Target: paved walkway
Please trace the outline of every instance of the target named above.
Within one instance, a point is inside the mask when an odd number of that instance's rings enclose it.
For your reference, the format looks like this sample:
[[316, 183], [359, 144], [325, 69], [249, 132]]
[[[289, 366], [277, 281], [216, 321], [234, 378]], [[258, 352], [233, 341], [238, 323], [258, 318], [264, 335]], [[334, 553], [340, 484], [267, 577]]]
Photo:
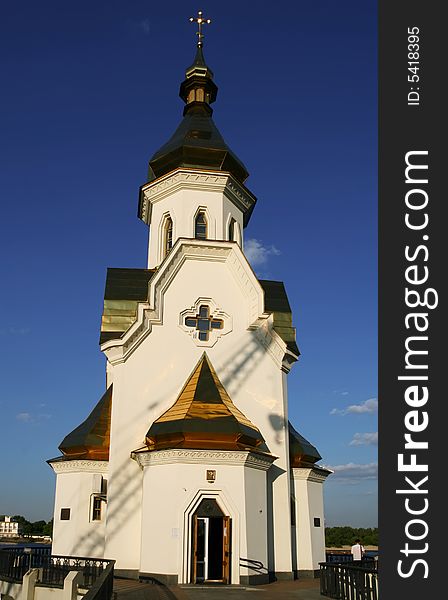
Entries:
[[114, 578], [114, 593], [113, 600], [257, 600], [317, 600], [326, 598], [320, 595], [319, 588], [319, 580], [313, 579], [305, 579], [293, 581], [277, 582], [260, 586], [224, 586], [220, 587], [192, 585], [188, 586], [168, 586], [125, 579]]

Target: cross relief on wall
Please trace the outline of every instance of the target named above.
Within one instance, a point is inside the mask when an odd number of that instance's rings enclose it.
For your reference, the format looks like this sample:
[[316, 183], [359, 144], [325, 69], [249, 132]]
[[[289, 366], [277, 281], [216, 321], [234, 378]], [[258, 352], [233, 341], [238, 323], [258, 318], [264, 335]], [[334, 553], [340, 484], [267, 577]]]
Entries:
[[223, 320], [215, 318], [211, 315], [209, 306], [205, 305], [199, 305], [199, 313], [194, 317], [185, 317], [185, 325], [188, 327], [193, 327], [197, 331], [197, 335], [200, 341], [208, 341], [210, 332], [213, 329], [223, 329]]
[[232, 330], [232, 320], [230, 316], [217, 307], [216, 303], [210, 298], [198, 298], [194, 305], [180, 314], [180, 326], [184, 331], [190, 335], [195, 343], [200, 346], [213, 346], [220, 337], [228, 333]]

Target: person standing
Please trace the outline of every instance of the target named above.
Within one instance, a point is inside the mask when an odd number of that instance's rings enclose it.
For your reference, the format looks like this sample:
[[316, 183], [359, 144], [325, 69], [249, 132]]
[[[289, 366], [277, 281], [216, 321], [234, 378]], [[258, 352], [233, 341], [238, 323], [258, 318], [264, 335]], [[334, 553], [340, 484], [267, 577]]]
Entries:
[[354, 544], [351, 548], [351, 553], [353, 557], [353, 564], [359, 566], [361, 565], [361, 562], [363, 557], [365, 553], [365, 549], [361, 544], [360, 540], [356, 539]]

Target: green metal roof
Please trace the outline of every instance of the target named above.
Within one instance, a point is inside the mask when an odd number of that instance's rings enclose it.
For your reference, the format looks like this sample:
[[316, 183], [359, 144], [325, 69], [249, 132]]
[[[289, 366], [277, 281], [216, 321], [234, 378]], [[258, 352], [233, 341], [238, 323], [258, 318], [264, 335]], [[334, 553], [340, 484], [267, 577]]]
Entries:
[[146, 301], [148, 297], [148, 285], [150, 280], [155, 273], [155, 269], [130, 269], [108, 268], [105, 289], [100, 338], [100, 344], [112, 339], [120, 338], [123, 333], [134, 323], [137, 315], [137, 307], [139, 302]]
[[322, 458], [317, 449], [296, 430], [288, 420], [289, 436], [289, 449], [291, 466], [305, 466], [308, 464], [313, 464]]
[[244, 165], [228, 146], [216, 126], [211, 115], [211, 108], [204, 104], [196, 103], [188, 111], [171, 137], [152, 157], [149, 162], [150, 170], [148, 181], [150, 181], [180, 167], [189, 167], [230, 172], [239, 182], [244, 182], [248, 175], [248, 171]]
[[296, 342], [296, 331], [292, 324], [292, 314], [291, 309], [283, 282], [267, 280], [258, 280], [264, 291], [265, 297], [265, 311], [273, 313], [274, 329], [287, 345], [288, 350], [298, 357], [300, 352]]

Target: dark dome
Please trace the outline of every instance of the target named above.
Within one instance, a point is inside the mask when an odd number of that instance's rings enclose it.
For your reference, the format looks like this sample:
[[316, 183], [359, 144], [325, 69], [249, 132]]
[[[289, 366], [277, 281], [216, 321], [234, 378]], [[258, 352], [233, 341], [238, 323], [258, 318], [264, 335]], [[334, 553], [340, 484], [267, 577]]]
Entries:
[[150, 181], [180, 167], [189, 167], [230, 172], [241, 184], [248, 178], [248, 171], [244, 165], [227, 145], [212, 119], [213, 110], [210, 105], [215, 101], [218, 89], [213, 80], [213, 73], [205, 62], [202, 51], [202, 47], [198, 47], [194, 62], [186, 71], [186, 78], [181, 85], [179, 94], [186, 104], [184, 111], [184, 117], [169, 141], [160, 148], [150, 159], [148, 179]]

